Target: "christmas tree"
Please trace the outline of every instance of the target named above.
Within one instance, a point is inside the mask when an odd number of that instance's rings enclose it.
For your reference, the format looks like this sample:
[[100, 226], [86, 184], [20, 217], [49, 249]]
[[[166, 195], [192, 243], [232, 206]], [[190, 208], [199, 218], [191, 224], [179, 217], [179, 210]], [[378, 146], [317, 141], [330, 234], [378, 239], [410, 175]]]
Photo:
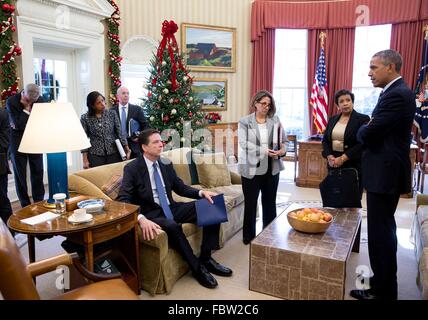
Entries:
[[[144, 99], [144, 111], [151, 127], [161, 131], [163, 140], [169, 140], [168, 146], [174, 148], [196, 146], [201, 141], [192, 141], [191, 136], [195, 130], [203, 128], [205, 124], [204, 113], [200, 111], [200, 104], [194, 97], [192, 91], [192, 79], [182, 61], [174, 34], [178, 30], [178, 26], [172, 21], [163, 21], [162, 34], [163, 38], [156, 53], [151, 61], [150, 74], [148, 82], [145, 86], [148, 90], [147, 98]], [[177, 137], [173, 135], [172, 130], [164, 130], [171, 129], [176, 130], [179, 134], [179, 142], [177, 142]]]
[[14, 22], [15, 10], [14, 1], [8, 0], [0, 0], [0, 77], [1, 105], [5, 106], [5, 101], [7, 98], [16, 94], [18, 90], [18, 84], [20, 79], [17, 77], [16, 68], [15, 57], [21, 55], [22, 51], [20, 47], [16, 43], [13, 38], [13, 33], [17, 31]]

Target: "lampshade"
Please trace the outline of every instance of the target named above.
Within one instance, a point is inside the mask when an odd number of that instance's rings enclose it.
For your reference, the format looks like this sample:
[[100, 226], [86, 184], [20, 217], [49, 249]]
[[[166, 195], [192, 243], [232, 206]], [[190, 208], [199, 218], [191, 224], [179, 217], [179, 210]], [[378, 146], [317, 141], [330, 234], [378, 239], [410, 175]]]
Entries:
[[44, 205], [50, 207], [54, 207], [54, 202], [53, 195], [57, 193], [65, 193], [68, 199], [68, 173], [66, 151], [74, 151], [89, 148], [91, 145], [75, 111], [71, 103], [40, 103], [34, 104], [23, 135], [18, 151], [22, 153], [37, 154], [46, 153], [49, 185], [49, 198]]
[[55, 153], [85, 149], [91, 146], [78, 117], [71, 103], [37, 103], [34, 104], [21, 141], [18, 151], [22, 153]]

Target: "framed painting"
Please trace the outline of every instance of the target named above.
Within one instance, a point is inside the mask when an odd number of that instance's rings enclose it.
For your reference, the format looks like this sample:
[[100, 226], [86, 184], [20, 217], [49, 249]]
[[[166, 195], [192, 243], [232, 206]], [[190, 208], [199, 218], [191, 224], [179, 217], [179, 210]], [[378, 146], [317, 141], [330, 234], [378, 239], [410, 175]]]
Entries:
[[181, 41], [182, 55], [185, 62], [190, 70], [195, 71], [233, 72], [236, 72], [236, 29], [223, 27], [212, 26], [196, 24], [181, 23]]
[[214, 79], [200, 78], [198, 79], [194, 78], [192, 85], [192, 91], [196, 100], [201, 104], [201, 110], [219, 111], [223, 111], [227, 110], [227, 79]]

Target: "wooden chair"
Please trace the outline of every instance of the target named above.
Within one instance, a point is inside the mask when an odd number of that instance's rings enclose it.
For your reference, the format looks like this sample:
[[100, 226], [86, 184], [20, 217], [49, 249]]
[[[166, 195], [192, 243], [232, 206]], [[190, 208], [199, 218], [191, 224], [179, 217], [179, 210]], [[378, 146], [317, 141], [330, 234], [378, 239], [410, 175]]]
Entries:
[[59, 300], [138, 300], [138, 296], [132, 291], [120, 277], [120, 274], [106, 275], [96, 274], [85, 269], [81, 263], [77, 254], [64, 254], [26, 265], [23, 257], [13, 238], [5, 224], [0, 219], [0, 291], [4, 299], [9, 300], [41, 300], [32, 278], [48, 272], [55, 271], [58, 266], [69, 266], [74, 265], [83, 276], [90, 280], [99, 282], [92, 283], [65, 293], [52, 299]]
[[297, 169], [298, 156], [297, 139], [296, 135], [290, 135], [292, 134], [288, 135], [287, 136], [288, 144], [286, 148], [287, 152], [285, 157], [282, 159], [285, 161], [293, 161], [294, 163], [294, 181], [296, 181]]

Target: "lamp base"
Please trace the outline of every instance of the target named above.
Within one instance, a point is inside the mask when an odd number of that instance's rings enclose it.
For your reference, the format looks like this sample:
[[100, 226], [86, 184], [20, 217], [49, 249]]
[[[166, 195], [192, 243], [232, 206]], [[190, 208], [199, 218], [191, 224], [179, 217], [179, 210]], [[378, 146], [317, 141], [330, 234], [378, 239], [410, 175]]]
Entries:
[[53, 195], [57, 193], [65, 193], [67, 198], [69, 197], [68, 192], [68, 185], [67, 162], [67, 156], [66, 151], [62, 153], [48, 153], [47, 156], [48, 181], [49, 183], [49, 196], [48, 203], [55, 203]]
[[43, 204], [43, 207], [50, 209], [54, 209], [56, 208], [56, 204], [54, 203], [49, 203], [48, 200], [44, 200], [42, 206]]

